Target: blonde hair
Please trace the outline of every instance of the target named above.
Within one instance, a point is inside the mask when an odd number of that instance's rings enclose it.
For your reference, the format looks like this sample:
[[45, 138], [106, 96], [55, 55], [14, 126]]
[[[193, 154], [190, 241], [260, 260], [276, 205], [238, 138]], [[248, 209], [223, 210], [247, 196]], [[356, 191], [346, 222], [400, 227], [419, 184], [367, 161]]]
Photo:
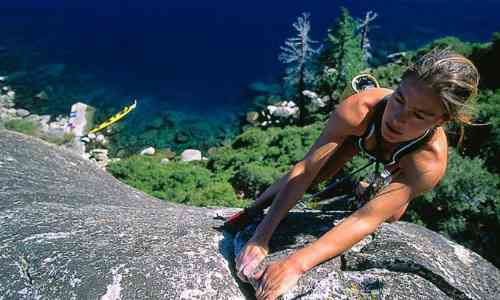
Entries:
[[445, 112], [445, 120], [458, 122], [461, 126], [459, 144], [461, 143], [463, 136], [463, 124], [470, 124], [475, 111], [475, 104], [480, 76], [478, 70], [470, 60], [463, 56], [450, 50], [450, 46], [445, 48], [435, 48], [421, 56], [417, 57], [414, 63], [409, 66], [403, 75], [403, 79], [411, 74], [415, 75], [417, 78], [433, 89], [440, 98]]

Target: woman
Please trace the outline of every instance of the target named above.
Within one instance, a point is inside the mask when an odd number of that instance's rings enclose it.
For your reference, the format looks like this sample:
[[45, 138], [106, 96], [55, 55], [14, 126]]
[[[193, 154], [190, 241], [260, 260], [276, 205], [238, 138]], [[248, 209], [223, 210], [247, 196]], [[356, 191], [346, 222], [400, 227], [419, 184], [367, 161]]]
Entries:
[[[341, 254], [368, 235], [374, 232], [381, 223], [398, 221], [404, 213], [412, 199], [432, 189], [440, 180], [446, 171], [448, 147], [447, 137], [442, 125], [449, 121], [470, 122], [470, 104], [477, 92], [479, 75], [474, 65], [466, 58], [447, 49], [435, 49], [421, 57], [404, 72], [400, 86], [395, 91], [381, 88], [374, 88], [351, 96], [338, 105], [330, 117], [322, 133], [303, 160], [294, 165], [290, 171], [265, 191], [254, 203], [255, 207], [277, 194], [267, 214], [236, 260], [238, 275], [243, 281], [252, 276], [261, 281], [256, 293], [257, 299], [274, 299], [294, 286], [301, 275], [320, 263]], [[311, 184], [331, 177], [337, 173], [345, 163], [360, 151], [364, 151], [384, 163], [386, 172], [390, 175], [381, 186], [372, 193], [365, 204], [317, 240], [284, 259], [271, 264], [257, 274], [253, 274], [258, 265], [268, 253], [268, 243], [274, 230]], [[358, 187], [358, 194], [366, 194], [367, 184], [362, 182]]]

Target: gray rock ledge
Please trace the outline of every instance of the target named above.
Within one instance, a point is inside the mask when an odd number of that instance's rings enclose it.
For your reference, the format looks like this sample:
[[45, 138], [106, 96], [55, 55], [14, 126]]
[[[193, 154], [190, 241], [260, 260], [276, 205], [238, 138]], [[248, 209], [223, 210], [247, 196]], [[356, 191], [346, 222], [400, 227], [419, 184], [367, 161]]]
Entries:
[[[237, 280], [234, 271], [234, 259], [255, 228], [255, 223], [234, 237], [220, 229], [223, 221], [216, 217], [238, 211], [230, 208], [195, 208], [159, 200], [127, 186], [70, 151], [21, 134], [0, 129], [0, 275], [0, 299], [246, 299], [252, 299], [255, 282], [248, 286]], [[425, 228], [405, 222], [383, 224], [379, 230], [342, 255], [316, 267], [300, 279], [297, 287], [284, 295], [283, 299], [500, 299], [500, 271], [478, 255]], [[278, 228], [271, 242], [271, 251], [265, 263], [278, 259], [316, 239], [346, 216], [346, 212], [293, 211]]]

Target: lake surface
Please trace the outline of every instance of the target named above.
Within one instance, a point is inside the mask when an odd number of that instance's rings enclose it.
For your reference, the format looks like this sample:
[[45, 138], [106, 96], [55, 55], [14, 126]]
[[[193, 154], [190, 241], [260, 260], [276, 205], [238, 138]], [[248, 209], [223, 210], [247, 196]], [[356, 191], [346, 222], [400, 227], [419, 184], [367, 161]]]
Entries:
[[[169, 109], [218, 117], [228, 111], [242, 111], [249, 102], [248, 87], [252, 82], [279, 82], [284, 68], [277, 58], [285, 39], [294, 34], [292, 24], [302, 12], [311, 12], [312, 38], [324, 41], [328, 29], [334, 22], [342, 5], [347, 7], [355, 18], [361, 18], [369, 9], [379, 14], [370, 36], [373, 49], [383, 48], [397, 50], [402, 47], [413, 48], [440, 36], [454, 35], [465, 40], [488, 41], [493, 31], [500, 31], [500, 1], [470, 1], [466, 0], [444, 1], [308, 1], [290, 1], [279, 3], [272, 1], [143, 1], [108, 1], [2, 0], [0, 4], [0, 46], [24, 56], [24, 65], [64, 64], [74, 72], [92, 75], [92, 88], [107, 88], [116, 100], [117, 107], [134, 99], [147, 99], [150, 109]], [[87, 99], [94, 105], [100, 107], [99, 99]], [[68, 92], [72, 89], [72, 81], [67, 81]]]

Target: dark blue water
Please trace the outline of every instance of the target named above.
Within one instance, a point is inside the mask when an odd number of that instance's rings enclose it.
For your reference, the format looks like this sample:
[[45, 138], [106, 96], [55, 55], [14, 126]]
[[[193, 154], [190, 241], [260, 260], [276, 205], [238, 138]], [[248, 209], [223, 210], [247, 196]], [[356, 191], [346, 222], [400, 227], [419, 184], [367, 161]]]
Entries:
[[360, 18], [370, 9], [380, 14], [371, 33], [372, 46], [391, 48], [404, 47], [413, 48], [439, 36], [454, 35], [465, 40], [487, 41], [493, 31], [500, 31], [500, 1], [487, 0], [479, 1], [460, 0], [392, 1], [225, 1], [126, 1], [108, 0], [104, 1], [2, 0], [0, 4], [0, 42], [11, 51], [22, 49], [26, 55], [32, 55], [32, 63], [63, 63], [83, 73], [93, 73], [98, 83], [116, 90], [125, 97], [146, 97], [161, 107], [176, 108], [188, 111], [205, 111], [209, 114], [226, 110], [243, 108], [248, 102], [246, 87], [254, 81], [274, 82], [282, 76], [283, 67], [277, 59], [283, 41], [293, 34], [292, 24], [303, 11], [311, 12], [312, 38], [322, 41], [326, 36], [327, 28], [333, 24], [341, 5], [347, 6], [353, 16]]

